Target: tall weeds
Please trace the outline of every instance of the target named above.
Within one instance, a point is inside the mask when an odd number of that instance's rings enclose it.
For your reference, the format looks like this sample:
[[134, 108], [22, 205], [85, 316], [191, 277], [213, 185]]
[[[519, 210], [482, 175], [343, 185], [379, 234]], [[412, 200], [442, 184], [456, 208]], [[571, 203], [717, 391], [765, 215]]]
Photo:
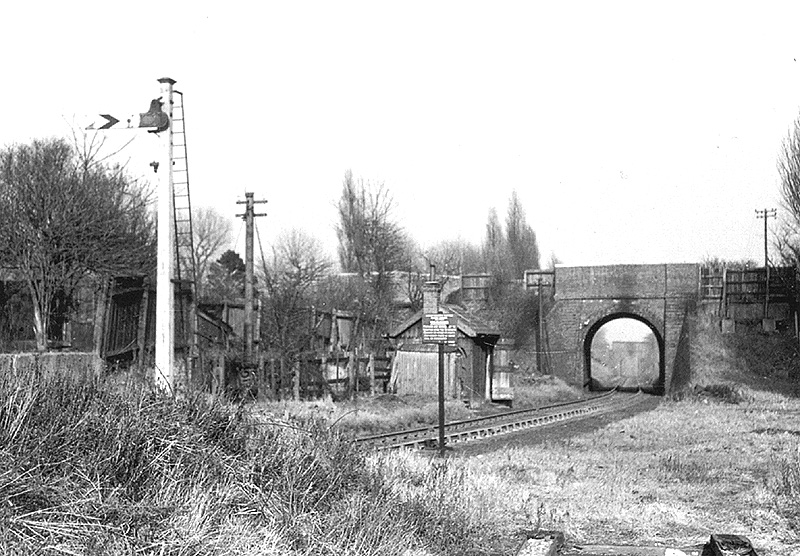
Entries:
[[447, 528], [460, 534], [463, 529], [453, 508], [401, 498], [378, 467], [371, 466], [350, 438], [316, 421], [265, 424], [250, 418], [244, 407], [214, 404], [197, 395], [177, 400], [159, 394], [142, 381], [119, 381], [88, 374], [63, 376], [32, 373], [0, 376], [0, 545], [10, 554], [30, 555], [37, 554], [308, 554], [399, 555], [430, 544]]

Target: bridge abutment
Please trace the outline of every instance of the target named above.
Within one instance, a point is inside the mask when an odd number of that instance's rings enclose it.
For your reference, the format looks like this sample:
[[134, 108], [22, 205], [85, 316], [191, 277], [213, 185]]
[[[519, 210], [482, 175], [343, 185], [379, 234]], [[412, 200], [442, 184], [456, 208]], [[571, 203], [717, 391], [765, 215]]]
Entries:
[[697, 299], [699, 270], [696, 264], [663, 264], [659, 265], [618, 265], [579, 267], [555, 267], [555, 302], [546, 318], [546, 346], [552, 373], [572, 384], [588, 387], [590, 378], [589, 351], [592, 339], [601, 326], [617, 318], [633, 318], [646, 324], [653, 332], [658, 342], [660, 354], [658, 389], [663, 393], [671, 390], [673, 383], [687, 380], [690, 373], [691, 316]]

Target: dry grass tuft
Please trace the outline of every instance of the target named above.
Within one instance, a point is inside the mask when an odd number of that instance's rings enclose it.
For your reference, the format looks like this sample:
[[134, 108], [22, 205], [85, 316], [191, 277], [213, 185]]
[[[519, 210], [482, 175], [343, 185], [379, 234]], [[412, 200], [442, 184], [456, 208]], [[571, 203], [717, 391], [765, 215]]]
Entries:
[[[320, 401], [306, 402], [283, 401], [262, 403], [257, 404], [256, 412], [263, 415], [268, 419], [279, 417], [305, 422], [322, 420], [343, 433], [358, 436], [368, 436], [392, 431], [430, 426], [438, 424], [438, 402], [435, 397], [413, 396], [399, 396], [389, 394], [368, 398], [364, 398], [343, 402]], [[447, 421], [467, 419], [474, 415], [463, 403], [457, 400], [446, 400], [445, 411]]]
[[142, 382], [117, 381], [91, 376], [40, 376], [35, 374], [0, 376], [0, 525], [0, 544], [8, 555], [61, 554], [115, 555], [120, 554], [257, 554], [404, 555], [436, 544], [446, 554], [471, 542], [470, 538], [461, 540], [462, 524], [455, 507], [421, 504], [396, 493], [379, 468], [369, 466], [363, 452], [335, 427], [314, 419], [302, 421], [287, 419], [266, 424], [251, 417], [245, 407], [214, 404], [197, 395], [176, 400], [159, 395]]

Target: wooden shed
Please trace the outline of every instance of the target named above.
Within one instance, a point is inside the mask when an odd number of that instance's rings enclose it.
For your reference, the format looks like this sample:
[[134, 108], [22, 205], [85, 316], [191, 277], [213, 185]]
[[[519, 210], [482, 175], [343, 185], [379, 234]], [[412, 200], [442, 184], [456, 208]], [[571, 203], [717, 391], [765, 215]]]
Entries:
[[[487, 323], [458, 306], [446, 304], [440, 307], [441, 312], [453, 314], [456, 318], [457, 337], [455, 346], [445, 346], [445, 392], [448, 397], [463, 400], [474, 408], [492, 400], [492, 362], [495, 346], [500, 337], [499, 329], [491, 323]], [[388, 334], [395, 343], [397, 351], [393, 362], [389, 387], [397, 394], [437, 395], [438, 390], [438, 349], [436, 345], [422, 343], [422, 327], [423, 311], [419, 311]]]

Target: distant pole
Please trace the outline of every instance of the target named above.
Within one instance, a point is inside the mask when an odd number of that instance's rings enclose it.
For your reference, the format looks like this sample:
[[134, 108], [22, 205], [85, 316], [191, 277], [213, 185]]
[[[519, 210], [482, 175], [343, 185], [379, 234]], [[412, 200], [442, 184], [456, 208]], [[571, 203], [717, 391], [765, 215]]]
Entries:
[[756, 217], [764, 220], [764, 247], [765, 269], [765, 289], [764, 312], [764, 319], [768, 318], [769, 297], [770, 291], [770, 272], [768, 256], [768, 219], [771, 217], [776, 217], [776, 209], [766, 209], [756, 210]]
[[263, 203], [267, 201], [255, 201], [253, 192], [245, 192], [246, 201], [237, 201], [237, 204], [246, 204], [245, 214], [239, 215], [245, 220], [246, 230], [245, 261], [245, 293], [243, 332], [245, 343], [244, 364], [246, 368], [252, 366], [254, 361], [253, 347], [254, 343], [254, 314], [253, 310], [254, 302], [253, 280], [254, 276], [254, 218], [264, 214], [254, 214], [254, 207], [256, 203]]
[[536, 335], [536, 346], [537, 350], [536, 355], [537, 372], [541, 374], [542, 372], [542, 327], [543, 319], [542, 310], [543, 306], [542, 299], [542, 278], [541, 273], [539, 273], [537, 283], [538, 321]]
[[246, 210], [244, 218], [246, 227], [245, 268], [245, 298], [244, 317], [245, 355], [244, 362], [248, 367], [253, 360], [253, 277], [254, 271], [253, 266], [254, 248], [253, 244], [254, 234], [254, 194], [251, 192], [246, 192]]
[[173, 177], [172, 170], [173, 148], [173, 125], [172, 118], [173, 96], [173, 85], [177, 82], [170, 78], [161, 78], [161, 98], [163, 102], [163, 110], [169, 117], [169, 128], [159, 137], [165, 158], [161, 161], [162, 173], [157, 172], [158, 165], [154, 165], [158, 178], [157, 195], [158, 199], [157, 248], [156, 330], [155, 361], [155, 382], [161, 389], [171, 394], [175, 393], [174, 321], [174, 287], [173, 280], [175, 261]]

